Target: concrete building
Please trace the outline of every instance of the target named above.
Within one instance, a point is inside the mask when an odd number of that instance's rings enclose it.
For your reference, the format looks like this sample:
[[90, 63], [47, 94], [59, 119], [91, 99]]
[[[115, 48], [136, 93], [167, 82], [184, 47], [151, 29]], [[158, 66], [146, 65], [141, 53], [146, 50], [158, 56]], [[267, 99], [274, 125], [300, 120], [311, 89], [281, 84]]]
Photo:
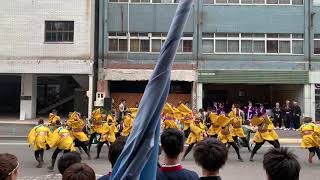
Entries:
[[[298, 101], [303, 110], [304, 115], [315, 117], [316, 113], [320, 113], [320, 92], [318, 84], [320, 83], [320, 19], [320, 0], [199, 0], [194, 3], [193, 10], [186, 27], [172, 73], [172, 92], [173, 96], [169, 96], [169, 101], [176, 102], [181, 99], [191, 102], [194, 108], [210, 107], [214, 101], [221, 101], [227, 104], [238, 102], [244, 105], [249, 100], [271, 106], [278, 101], [283, 104], [286, 99]], [[110, 1], [100, 1], [101, 14], [100, 33], [100, 62], [98, 93], [113, 97], [117, 104], [121, 97], [130, 99], [129, 106], [138, 102], [156, 59], [163, 41], [164, 41], [177, 5], [176, 0], [108, 0]]]
[[[70, 0], [66, 1], [62, 0], [11, 0], [1, 2], [0, 13], [0, 91], [0, 115], [18, 116], [19, 113], [21, 119], [28, 119], [35, 118], [37, 114], [47, 115], [48, 111], [60, 107], [62, 111], [71, 111], [75, 109], [85, 113], [85, 114], [92, 109], [93, 77], [93, 5], [91, 0]], [[84, 104], [84, 100], [88, 102]]]

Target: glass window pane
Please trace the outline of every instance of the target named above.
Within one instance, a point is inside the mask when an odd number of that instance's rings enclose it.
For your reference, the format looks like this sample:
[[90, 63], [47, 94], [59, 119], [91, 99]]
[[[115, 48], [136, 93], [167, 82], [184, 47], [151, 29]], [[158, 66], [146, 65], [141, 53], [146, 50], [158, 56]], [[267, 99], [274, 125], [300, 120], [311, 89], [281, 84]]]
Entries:
[[279, 41], [279, 53], [290, 53], [290, 41]]
[[152, 0], [152, 3], [161, 3], [161, 0]]
[[139, 52], [139, 40], [137, 39], [131, 39], [130, 42], [130, 51], [133, 52]]
[[182, 40], [180, 40], [179, 46], [177, 52], [182, 52]]
[[278, 40], [268, 40], [267, 43], [267, 53], [278, 53]]
[[174, 3], [179, 3], [181, 1], [178, 0], [174, 0]]
[[128, 0], [119, 0], [119, 2], [128, 2]]
[[290, 34], [285, 34], [281, 33], [283, 34], [279, 34], [279, 38], [290, 38]]
[[227, 37], [227, 33], [216, 33], [215, 36], [218, 37]]
[[141, 40], [140, 44], [141, 42], [140, 46], [141, 44], [140, 51], [143, 52], [149, 52], [150, 50], [150, 41], [148, 40]]
[[239, 0], [228, 0], [228, 3], [232, 3], [239, 4]]
[[118, 39], [109, 39], [109, 51], [118, 51]]
[[241, 43], [241, 52], [244, 53], [252, 53], [252, 41], [250, 40], [242, 40]]
[[214, 40], [203, 40], [202, 43], [202, 47], [203, 53], [213, 53], [214, 51]]
[[314, 38], [316, 39], [320, 39], [320, 34], [314, 34]]
[[118, 2], [118, 0], [109, 0], [109, 2]]
[[292, 50], [293, 52], [291, 53], [296, 54], [303, 54], [303, 41], [293, 40], [292, 43]]
[[141, 0], [142, 3], [150, 3], [150, 0]]
[[265, 53], [265, 41], [254, 41], [253, 44], [253, 52], [256, 53]]
[[244, 4], [252, 4], [254, 2], [251, 0], [241, 0], [241, 3]]
[[315, 40], [314, 43], [314, 54], [320, 54], [320, 40]]
[[109, 31], [108, 36], [116, 36], [118, 34], [115, 32], [110, 32]]
[[203, 4], [214, 4], [214, 0], [203, 0]]
[[267, 34], [267, 38], [278, 38], [278, 35], [280, 34], [273, 33], [271, 34]]
[[265, 0], [253, 0], [253, 4], [265, 4]]
[[261, 33], [256, 33], [252, 35], [254, 36], [252, 37], [261, 38], [265, 38], [265, 34]]
[[192, 52], [192, 40], [183, 40], [183, 52]]
[[242, 32], [241, 37], [246, 38], [252, 38], [253, 34], [251, 33], [243, 33]]
[[216, 47], [216, 52], [227, 52], [227, 40], [216, 40], [216, 46], [215, 49]]
[[152, 42], [152, 52], [160, 52], [161, 46], [161, 40], [157, 40], [153, 39]]
[[290, 4], [290, 0], [279, 0], [279, 4]]
[[152, 33], [152, 37], [161, 37], [161, 33]]
[[228, 52], [237, 52], [238, 54], [239, 50], [239, 41], [237, 40], [229, 40], [228, 43]]
[[127, 39], [119, 39], [119, 51], [128, 51], [128, 43]]
[[227, 3], [227, 0], [216, 0], [216, 3], [218, 4], [222, 3], [225, 4]]
[[292, 34], [292, 38], [303, 39], [304, 35], [303, 37], [303, 34]]
[[213, 38], [214, 37], [214, 33], [202, 33], [202, 37], [205, 38]]
[[267, 0], [267, 4], [278, 4], [278, 0]]
[[233, 33], [231, 34], [232, 33], [228, 34], [227, 33], [228, 37], [239, 37], [239, 34], [237, 33]]
[[[292, 0], [292, 4], [295, 5], [303, 5], [303, 0]], [[320, 1], [318, 0], [313, 0], [316, 1]]]
[[73, 43], [74, 39], [74, 33], [73, 32], [69, 32], [69, 37], [70, 41], [72, 41]]

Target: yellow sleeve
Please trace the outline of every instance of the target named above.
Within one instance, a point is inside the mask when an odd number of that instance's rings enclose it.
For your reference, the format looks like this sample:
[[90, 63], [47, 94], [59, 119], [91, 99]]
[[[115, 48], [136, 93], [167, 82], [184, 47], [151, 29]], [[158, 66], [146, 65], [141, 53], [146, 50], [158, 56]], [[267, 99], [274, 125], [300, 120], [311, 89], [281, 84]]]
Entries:
[[29, 144], [33, 144], [34, 140], [35, 142], [36, 134], [35, 127], [29, 132], [28, 136], [28, 140], [27, 138]]
[[60, 138], [58, 131], [60, 129], [56, 129], [49, 137], [47, 142], [50, 147], [51, 148], [52, 148], [56, 147], [58, 142]]
[[314, 124], [313, 123], [314, 131], [315, 135], [319, 136], [320, 134], [320, 127]]
[[192, 123], [190, 126], [190, 130], [195, 134], [200, 134], [201, 133], [201, 129]]

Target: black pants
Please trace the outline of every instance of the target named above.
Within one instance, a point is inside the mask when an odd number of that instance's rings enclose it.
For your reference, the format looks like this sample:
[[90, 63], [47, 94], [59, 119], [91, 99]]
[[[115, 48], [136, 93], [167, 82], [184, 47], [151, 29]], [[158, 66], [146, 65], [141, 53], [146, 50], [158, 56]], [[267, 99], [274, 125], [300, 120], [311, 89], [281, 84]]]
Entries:
[[217, 138], [218, 136], [218, 134], [214, 134], [216, 135], [209, 135], [210, 138]]
[[105, 143], [106, 143], [109, 149], [109, 144], [106, 140], [106, 142], [100, 142], [100, 140], [97, 144], [97, 157], [95, 158], [99, 158], [100, 157], [100, 153], [102, 148]]
[[185, 138], [189, 138], [188, 137], [191, 131], [189, 127], [188, 129], [184, 131]]
[[[251, 149], [248, 141], [246, 137], [241, 137], [243, 138], [240, 138], [243, 142], [246, 148], [247, 146], [248, 148], [248, 150], [251, 151]], [[233, 136], [233, 140], [234, 140], [236, 144], [240, 144], [238, 140], [238, 137], [237, 136]]]
[[189, 145], [186, 150], [183, 156], [183, 160], [187, 155], [190, 151], [191, 151], [193, 147], [196, 143], [193, 143]]
[[233, 147], [237, 154], [239, 160], [242, 159], [240, 155], [240, 151], [238, 145], [237, 146], [236, 142], [227, 142], [229, 143], [225, 143], [231, 145]]
[[[264, 142], [258, 143], [256, 143], [253, 149], [251, 154], [251, 158], [253, 158], [253, 157], [256, 153], [262, 146], [266, 141], [262, 141]], [[269, 143], [275, 147], [273, 148], [280, 148], [280, 144], [278, 140], [274, 140], [276, 141], [267, 141]]]
[[280, 129], [282, 125], [282, 118], [275, 118], [275, 125], [277, 128], [277, 125]]
[[44, 151], [44, 149], [40, 149], [42, 150], [36, 150], [34, 153], [35, 159], [38, 161], [43, 161]]
[[[88, 150], [90, 153], [91, 146], [95, 137], [98, 135], [98, 133], [95, 132], [91, 134], [90, 137], [89, 141]], [[100, 135], [101, 134], [99, 134], [99, 135]]]
[[319, 161], [320, 159], [320, 149], [315, 147], [311, 147], [313, 148], [308, 148], [308, 149], [310, 153], [314, 153], [317, 154]]
[[87, 142], [82, 142], [77, 139], [75, 139], [74, 143], [75, 141], [75, 147], [79, 147], [79, 149], [82, 148], [88, 156], [89, 158], [90, 156], [90, 154], [87, 146], [88, 142], [86, 141]]
[[290, 128], [292, 119], [292, 116], [288, 114], [287, 113], [284, 117], [285, 128]]
[[293, 116], [293, 124], [295, 129], [299, 129], [300, 125], [300, 116]]
[[52, 164], [51, 165], [53, 168], [57, 157], [59, 153], [63, 151], [63, 153], [66, 153], [71, 151], [69, 150], [64, 150], [60, 149], [57, 147], [53, 153], [52, 156]]

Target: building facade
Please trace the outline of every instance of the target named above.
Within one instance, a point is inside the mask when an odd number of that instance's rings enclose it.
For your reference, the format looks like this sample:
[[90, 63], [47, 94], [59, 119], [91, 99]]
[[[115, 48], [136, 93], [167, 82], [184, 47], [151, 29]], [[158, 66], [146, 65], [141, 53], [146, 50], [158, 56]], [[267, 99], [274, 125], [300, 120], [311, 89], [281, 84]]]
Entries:
[[[51, 1], [53, 0], [10, 0], [12, 1], [2, 1], [0, 9], [0, 60], [1, 64], [0, 69], [0, 99], [1, 115], [15, 115], [20, 114], [20, 119], [28, 119], [35, 118], [37, 114], [45, 114], [49, 111], [56, 108], [61, 107], [70, 111], [74, 109], [82, 109], [82, 113], [92, 109], [92, 103], [86, 103], [90, 106], [79, 106], [78, 100], [92, 102], [91, 98], [93, 81], [93, 18], [92, 13], [94, 8], [91, 0], [71, 0], [67, 1], [59, 0]], [[87, 97], [88, 93], [89, 101]]]
[[[205, 108], [218, 101], [230, 104], [235, 102], [245, 104], [249, 100], [269, 106], [273, 106], [278, 101], [283, 104], [286, 99], [298, 101], [305, 115], [315, 117], [320, 108], [320, 92], [318, 83], [320, 83], [320, 0], [200, 0], [194, 2], [193, 9], [186, 26], [176, 58], [172, 74], [172, 90], [168, 100], [176, 103], [179, 99], [191, 102], [194, 108]], [[149, 77], [167, 33], [178, 2], [174, 0], [113, 0], [105, 1], [101, 0], [100, 25], [100, 64], [98, 92], [114, 98], [117, 104], [121, 98], [130, 99], [129, 106], [138, 101]]]

